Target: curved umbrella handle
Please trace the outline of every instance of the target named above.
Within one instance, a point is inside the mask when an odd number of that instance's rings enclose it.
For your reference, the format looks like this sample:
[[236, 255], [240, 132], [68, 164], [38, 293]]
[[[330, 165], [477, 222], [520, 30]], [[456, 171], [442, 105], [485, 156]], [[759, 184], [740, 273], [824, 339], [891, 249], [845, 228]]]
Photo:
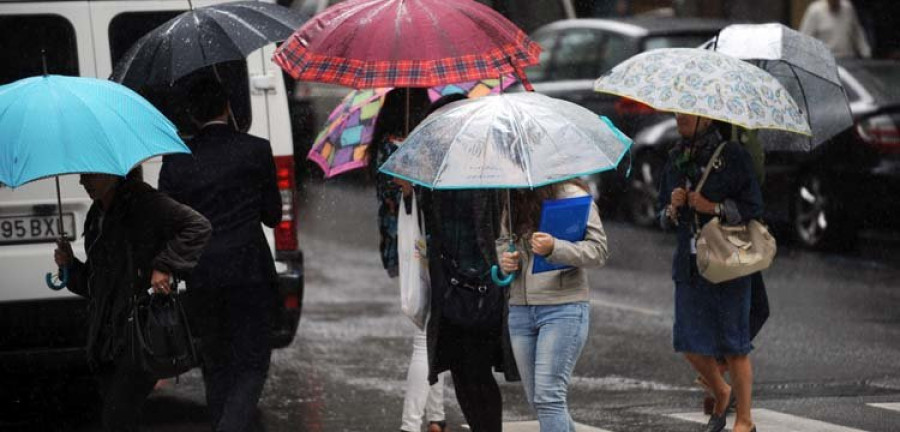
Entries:
[[493, 265], [491, 269], [491, 276], [494, 283], [499, 286], [504, 287], [510, 285], [515, 278], [515, 274], [506, 275], [506, 277], [502, 279], [499, 276], [500, 271], [498, 265]]
[[69, 273], [67, 267], [61, 267], [59, 270], [59, 284], [57, 285], [53, 280], [53, 273], [45, 273], [45, 279], [46, 284], [51, 290], [58, 291], [66, 287], [69, 280]]
[[[501, 279], [500, 276], [500, 270], [498, 265], [493, 265], [491, 269], [491, 277], [494, 283], [499, 286], [504, 287], [510, 285], [515, 278], [515, 273], [510, 274], [505, 277]], [[515, 252], [516, 248], [514, 242], [510, 241], [508, 249], [508, 252]]]

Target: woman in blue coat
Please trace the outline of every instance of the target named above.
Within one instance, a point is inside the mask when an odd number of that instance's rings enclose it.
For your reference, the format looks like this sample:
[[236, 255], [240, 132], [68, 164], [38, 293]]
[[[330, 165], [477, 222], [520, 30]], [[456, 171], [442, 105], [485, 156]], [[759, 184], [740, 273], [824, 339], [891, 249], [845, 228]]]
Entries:
[[[718, 145], [725, 141], [723, 132], [731, 127], [705, 117], [677, 114], [678, 131], [683, 138], [670, 153], [660, 187], [661, 222], [664, 228], [674, 228], [677, 233], [677, 246], [674, 256], [672, 274], [675, 285], [675, 321], [673, 331], [674, 347], [710, 385], [716, 397], [716, 406], [704, 431], [719, 432], [725, 428], [725, 411], [733, 397], [737, 402], [736, 432], [755, 432], [750, 413], [752, 386], [752, 371], [749, 354], [752, 349], [750, 328], [751, 278], [747, 276], [716, 284], [707, 281], [699, 274], [696, 264], [695, 234], [704, 224], [717, 215], [727, 225], [743, 224], [762, 215], [763, 204], [751, 157], [738, 142], [728, 142], [712, 165], [712, 170], [700, 193], [693, 192]], [[717, 371], [716, 357], [726, 357], [732, 379], [731, 387]], [[695, 213], [699, 220], [699, 227], [695, 222]]]

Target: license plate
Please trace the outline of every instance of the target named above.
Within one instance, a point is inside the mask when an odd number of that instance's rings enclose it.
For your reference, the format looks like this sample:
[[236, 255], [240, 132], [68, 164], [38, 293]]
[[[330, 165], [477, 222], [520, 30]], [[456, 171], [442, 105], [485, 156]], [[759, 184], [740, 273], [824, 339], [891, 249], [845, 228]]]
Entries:
[[[59, 238], [58, 226], [59, 214], [50, 216], [6, 216], [0, 217], [0, 244], [19, 243], [48, 242]], [[73, 213], [63, 213], [63, 226], [66, 236], [70, 240], [75, 240], [75, 219]]]

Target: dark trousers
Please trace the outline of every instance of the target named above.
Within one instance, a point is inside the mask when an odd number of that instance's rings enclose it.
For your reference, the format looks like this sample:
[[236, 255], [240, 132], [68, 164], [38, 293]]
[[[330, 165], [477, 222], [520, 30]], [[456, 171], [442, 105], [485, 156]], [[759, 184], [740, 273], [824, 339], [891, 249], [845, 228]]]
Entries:
[[142, 405], [154, 387], [157, 380], [132, 364], [130, 352], [122, 355], [114, 362], [99, 368], [98, 377], [103, 399], [101, 417], [103, 430], [108, 432], [137, 431]]
[[468, 424], [473, 432], [502, 432], [502, 399], [499, 387], [493, 375], [493, 369], [500, 345], [499, 334], [483, 334], [463, 330], [441, 323], [441, 345], [447, 348], [446, 356], [451, 373], [458, 402]]
[[270, 340], [272, 316], [275, 294], [273, 284], [263, 284], [217, 287], [214, 293], [198, 290], [193, 293], [191, 308], [201, 339], [202, 368], [208, 407], [213, 428], [215, 432], [250, 431], [256, 417], [256, 408], [265, 383], [270, 362], [271, 348]]

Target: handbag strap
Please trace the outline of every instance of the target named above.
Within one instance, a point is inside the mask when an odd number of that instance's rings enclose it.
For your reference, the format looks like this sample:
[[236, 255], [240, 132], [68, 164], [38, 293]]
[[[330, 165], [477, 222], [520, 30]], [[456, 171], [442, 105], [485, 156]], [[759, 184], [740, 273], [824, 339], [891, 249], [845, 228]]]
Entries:
[[718, 146], [708, 162], [705, 168], [700, 181], [696, 187], [695, 192], [700, 193], [702, 188], [707, 180], [715, 162], [718, 158], [728, 142], [727, 141], [722, 143]]
[[[705, 168], [701, 178], [695, 190], [696, 193], [700, 193], [708, 178], [713, 168], [713, 166], [728, 142], [727, 141], [720, 143], [709, 160]], [[694, 220], [696, 228], [695, 236], [699, 236], [700, 230], [700, 221], [696, 210], [694, 210]]]

